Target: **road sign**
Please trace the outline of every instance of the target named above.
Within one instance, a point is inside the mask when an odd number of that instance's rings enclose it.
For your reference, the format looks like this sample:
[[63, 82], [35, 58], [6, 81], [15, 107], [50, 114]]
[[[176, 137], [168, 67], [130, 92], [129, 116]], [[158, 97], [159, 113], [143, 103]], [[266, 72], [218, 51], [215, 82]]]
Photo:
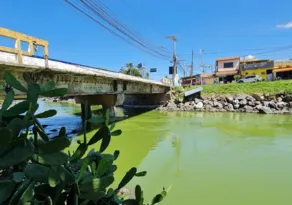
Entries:
[[[172, 75], [174, 70], [172, 65], [171, 67], [170, 65], [169, 70], [169, 74]], [[176, 68], [176, 74], [177, 72], [177, 66]]]
[[151, 67], [150, 72], [157, 72], [157, 68], [152, 68]]

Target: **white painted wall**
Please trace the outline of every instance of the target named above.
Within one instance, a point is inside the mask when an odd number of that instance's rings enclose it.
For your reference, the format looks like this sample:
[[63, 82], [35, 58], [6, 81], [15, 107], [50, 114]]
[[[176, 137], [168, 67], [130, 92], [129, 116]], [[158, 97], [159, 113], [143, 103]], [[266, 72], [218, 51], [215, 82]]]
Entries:
[[[230, 71], [239, 70], [240, 59], [239, 61], [239, 59], [237, 60], [230, 60], [222, 61], [218, 61], [218, 72], [226, 71]], [[224, 63], [230, 63], [232, 62], [234, 66], [233, 68], [224, 68]]]

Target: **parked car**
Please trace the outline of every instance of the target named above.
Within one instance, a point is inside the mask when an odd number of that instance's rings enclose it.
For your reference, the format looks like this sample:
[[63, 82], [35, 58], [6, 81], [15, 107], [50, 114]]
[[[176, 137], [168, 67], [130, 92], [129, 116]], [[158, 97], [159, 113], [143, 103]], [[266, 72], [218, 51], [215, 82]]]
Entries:
[[258, 75], [251, 75], [253, 76], [248, 76], [244, 78], [240, 79], [237, 81], [238, 83], [251, 82], [255, 82], [262, 81], [262, 78]]

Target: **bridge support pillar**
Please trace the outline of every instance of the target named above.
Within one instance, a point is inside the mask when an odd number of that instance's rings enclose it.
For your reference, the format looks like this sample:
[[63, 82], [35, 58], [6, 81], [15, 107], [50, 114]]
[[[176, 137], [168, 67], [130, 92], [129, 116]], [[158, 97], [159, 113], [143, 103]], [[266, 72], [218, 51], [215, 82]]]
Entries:
[[106, 110], [109, 109], [110, 113], [109, 111], [110, 114], [110, 117], [114, 117], [115, 115], [115, 106], [109, 106], [111, 107], [104, 105], [102, 105], [102, 111], [104, 116], [106, 114]]
[[90, 119], [91, 117], [91, 110], [90, 105], [102, 105], [102, 110], [104, 115], [107, 109], [110, 109], [110, 115], [111, 117], [115, 115], [115, 106], [117, 99], [117, 95], [115, 94], [101, 94], [99, 95], [85, 95], [75, 96], [75, 101], [77, 104], [81, 104], [82, 115], [82, 119], [84, 122], [85, 118], [85, 105], [87, 101], [87, 103], [89, 107], [87, 108], [88, 112], [87, 115]]
[[81, 103], [81, 114], [82, 122], [84, 122], [86, 120], [90, 119], [92, 116], [91, 105], [89, 103], [85, 104], [86, 103]]

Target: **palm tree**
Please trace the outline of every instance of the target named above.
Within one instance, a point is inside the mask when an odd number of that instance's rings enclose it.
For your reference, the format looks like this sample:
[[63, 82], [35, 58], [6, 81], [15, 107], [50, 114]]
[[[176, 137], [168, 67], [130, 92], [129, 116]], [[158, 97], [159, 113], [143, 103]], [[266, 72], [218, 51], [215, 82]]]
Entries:
[[146, 70], [145, 67], [139, 68], [138, 67], [133, 65], [133, 63], [126, 63], [125, 67], [122, 67], [120, 70], [121, 73], [134, 76], [149, 79], [149, 73], [144, 71]]

